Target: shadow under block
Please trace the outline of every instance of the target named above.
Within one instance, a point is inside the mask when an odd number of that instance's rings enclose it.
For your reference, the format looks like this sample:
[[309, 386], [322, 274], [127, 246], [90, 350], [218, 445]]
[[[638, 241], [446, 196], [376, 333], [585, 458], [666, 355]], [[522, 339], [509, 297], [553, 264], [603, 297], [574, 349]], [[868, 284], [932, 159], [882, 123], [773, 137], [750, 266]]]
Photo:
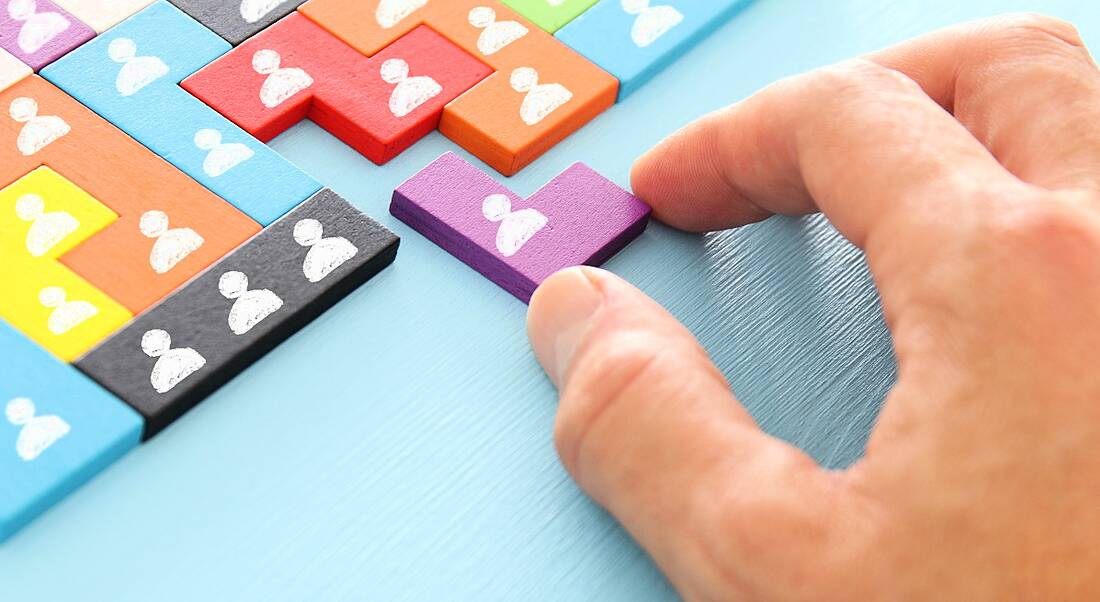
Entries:
[[0, 420], [0, 543], [9, 536], [139, 444], [142, 427], [140, 416], [75, 369], [56, 360], [40, 347], [0, 321], [0, 355], [4, 360], [0, 367], [0, 402], [4, 407], [4, 418]]
[[503, 4], [481, 0], [431, 0], [409, 14], [380, 11], [382, 3], [353, 0], [310, 0], [299, 11], [363, 53], [371, 56], [418, 25], [427, 25], [493, 69], [494, 73], [444, 108], [439, 128], [442, 133], [504, 175], [514, 174], [615, 103], [619, 83], [613, 77]]
[[114, 300], [56, 261], [57, 257], [113, 222], [117, 217], [112, 211], [49, 168], [43, 166], [0, 191], [0, 317], [63, 361], [71, 361], [126, 323], [133, 315]]
[[0, 92], [1, 92], [28, 76], [32, 74], [31, 68], [13, 56], [5, 50], [0, 47]]
[[153, 436], [258, 359], [395, 260], [399, 238], [326, 188], [250, 241], [76, 362], [76, 366], [138, 410], [146, 420], [145, 438]]
[[599, 266], [643, 232], [648, 222], [650, 208], [641, 201], [583, 164], [575, 163], [525, 201], [492, 178], [453, 153], [447, 153], [395, 189], [390, 210], [392, 214], [526, 303], [539, 284], [553, 273], [567, 267], [582, 265]]
[[304, 0], [169, 0], [176, 6], [232, 44], [237, 45], [257, 34], [281, 18], [294, 11]]
[[559, 0], [555, 3], [544, 0], [500, 0], [505, 4], [547, 32], [553, 33], [596, 4], [597, 0]]
[[558, 31], [556, 36], [563, 42], [616, 77], [620, 82], [619, 100], [624, 99], [746, 6], [752, 0], [655, 0], [635, 14], [627, 11], [622, 0], [601, 0], [598, 4]]
[[0, 0], [4, 8], [0, 9], [0, 46], [36, 71], [42, 68], [95, 36], [93, 29], [49, 0]]
[[153, 0], [54, 0], [55, 3], [91, 27], [100, 34], [151, 4]]
[[179, 86], [180, 81], [231, 49], [228, 43], [168, 3], [161, 0], [43, 70], [42, 75], [175, 166], [261, 224], [267, 225], [319, 190], [319, 184], [267, 146], [259, 142]]
[[[60, 257], [60, 262], [136, 314], [157, 301], [260, 230], [260, 226], [72, 98], [38, 76], [31, 76], [0, 94], [0, 106], [9, 116], [0, 120], [0, 186], [6, 186], [39, 167], [46, 165], [117, 214], [118, 219]], [[186, 253], [168, 253], [181, 244], [190, 251]], [[198, 246], [188, 230], [203, 239]], [[143, 232], [142, 219], [152, 213], [148, 220]], [[15, 112], [24, 122], [9, 117]], [[164, 217], [167, 221], [167, 230], [161, 227]]]
[[[185, 89], [264, 142], [307, 117], [379, 165], [388, 161], [436, 128], [445, 105], [490, 74], [491, 69], [427, 27], [414, 29], [369, 59], [302, 15], [292, 14], [182, 82]], [[261, 61], [267, 61], [267, 66], [256, 68]]]

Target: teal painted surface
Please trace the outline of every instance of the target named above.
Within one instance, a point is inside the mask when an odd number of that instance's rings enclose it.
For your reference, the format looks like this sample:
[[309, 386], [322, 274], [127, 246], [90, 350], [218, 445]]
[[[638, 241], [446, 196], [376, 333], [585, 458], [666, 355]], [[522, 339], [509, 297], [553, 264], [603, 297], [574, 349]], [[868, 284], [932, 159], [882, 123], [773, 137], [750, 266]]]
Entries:
[[[145, 601], [578, 600], [674, 600], [675, 594], [643, 554], [610, 518], [584, 498], [558, 466], [550, 438], [556, 397], [532, 358], [523, 333], [525, 306], [386, 214], [392, 187], [454, 145], [435, 134], [384, 168], [377, 168], [311, 124], [303, 124], [274, 142], [279, 151], [405, 237], [396, 264], [267, 357], [154, 441], [135, 451], [0, 547], [0, 581], [4, 599]], [[829, 466], [843, 466], [858, 457], [878, 406], [893, 379], [894, 364], [874, 293], [860, 257], [818, 218], [776, 220], [732, 233], [693, 237], [656, 226], [609, 264], [683, 318], [717, 359], [738, 393], [767, 429], [799, 444]], [[1089, 43], [1100, 49], [1100, 12], [1093, 1], [923, 0], [759, 0], [653, 81], [510, 181], [517, 193], [528, 194], [577, 159], [625, 185], [632, 158], [692, 117], [743, 97], [777, 78], [878, 47], [948, 23], [1009, 10], [1041, 10], [1077, 21]]]

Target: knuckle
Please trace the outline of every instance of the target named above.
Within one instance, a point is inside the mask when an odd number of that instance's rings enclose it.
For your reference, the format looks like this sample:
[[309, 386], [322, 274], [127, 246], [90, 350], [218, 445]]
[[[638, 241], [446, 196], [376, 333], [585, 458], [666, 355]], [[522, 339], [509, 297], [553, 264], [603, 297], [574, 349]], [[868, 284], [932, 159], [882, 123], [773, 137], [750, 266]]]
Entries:
[[1041, 43], [1053, 43], [1078, 47], [1083, 47], [1084, 43], [1078, 30], [1072, 23], [1058, 18], [1036, 13], [1019, 13], [1005, 16], [995, 22], [994, 34], [1004, 38]]
[[988, 234], [996, 240], [991, 241], [1005, 246], [1010, 251], [1028, 251], [1046, 263], [1064, 264], [1063, 260], [1073, 257], [1095, 258], [1100, 257], [1100, 231], [1095, 214], [1083, 206], [1057, 198], [1049, 198], [1036, 202], [1010, 207], [995, 218]]
[[871, 92], [879, 93], [883, 91], [918, 92], [920, 87], [912, 80], [900, 72], [863, 59], [852, 59], [822, 68], [812, 74], [812, 86], [815, 91], [839, 98], [849, 98], [853, 96], [864, 96]]
[[1063, 20], [1039, 14], [1015, 14], [987, 21], [978, 26], [976, 41], [985, 61], [999, 61], [1015, 59], [1032, 59], [1037, 57], [1052, 56], [1063, 58], [1070, 56], [1085, 56], [1083, 40], [1075, 26]]

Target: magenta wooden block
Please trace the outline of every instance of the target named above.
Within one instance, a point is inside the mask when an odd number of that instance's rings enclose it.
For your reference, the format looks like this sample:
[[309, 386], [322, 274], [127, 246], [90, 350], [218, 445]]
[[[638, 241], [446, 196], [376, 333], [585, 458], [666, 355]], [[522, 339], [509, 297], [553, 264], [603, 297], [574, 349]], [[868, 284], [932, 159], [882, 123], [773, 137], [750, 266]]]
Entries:
[[526, 303], [539, 284], [557, 270], [578, 265], [600, 265], [642, 233], [648, 222], [651, 208], [628, 192], [581, 163], [575, 163], [525, 201], [489, 176], [453, 153], [448, 152], [395, 189], [390, 209], [393, 215]]
[[49, 0], [0, 0], [0, 46], [36, 71], [47, 65], [95, 36], [94, 30]]

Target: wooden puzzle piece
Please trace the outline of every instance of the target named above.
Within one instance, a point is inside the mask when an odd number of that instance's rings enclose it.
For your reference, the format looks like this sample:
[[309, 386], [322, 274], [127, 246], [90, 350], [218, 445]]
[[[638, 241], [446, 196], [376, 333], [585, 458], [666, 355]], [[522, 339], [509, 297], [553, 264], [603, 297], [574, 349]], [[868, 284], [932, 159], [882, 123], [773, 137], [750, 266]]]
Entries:
[[232, 44], [237, 45], [259, 33], [286, 15], [294, 11], [304, 0], [169, 0], [176, 6]]
[[439, 129], [445, 135], [505, 175], [512, 175], [613, 104], [619, 84], [614, 78], [499, 2], [482, 0], [439, 0], [402, 2], [343, 0], [312, 0], [301, 7], [301, 12], [364, 54], [373, 54], [413, 28], [424, 23], [493, 68], [496, 72], [445, 107]]
[[539, 284], [557, 270], [576, 265], [600, 265], [642, 233], [648, 222], [650, 208], [637, 198], [581, 163], [574, 164], [529, 198], [523, 199], [453, 153], [446, 153], [395, 190], [390, 210], [392, 214], [526, 303]]
[[488, 67], [424, 25], [413, 30], [369, 59], [303, 16], [294, 13], [184, 81], [183, 87], [261, 140], [269, 140], [306, 116], [376, 163], [383, 164], [436, 128], [445, 105], [491, 73]]
[[[61, 263], [137, 314], [239, 245], [261, 228], [253, 221], [73, 99], [38, 76], [31, 76], [0, 94], [0, 108], [7, 113], [0, 123], [0, 187], [11, 183], [45, 164], [117, 214], [118, 220], [60, 257]], [[191, 239], [189, 253], [166, 253], [163, 249], [176, 246], [165, 241]], [[203, 241], [196, 246], [192, 236], [180, 236], [178, 229], [193, 230]], [[162, 216], [169, 222], [162, 230]]]
[[616, 77], [620, 82], [619, 100], [625, 98], [747, 5], [752, 0], [601, 0], [598, 4], [557, 32], [559, 39]]
[[505, 4], [547, 32], [553, 33], [596, 4], [597, 0], [500, 0]]
[[95, 31], [90, 27], [49, 0], [0, 0], [0, 5], [5, 6], [0, 12], [0, 46], [36, 71], [40, 69], [95, 36]]
[[40, 347], [0, 320], [0, 403], [5, 411], [0, 425], [0, 542], [138, 445], [142, 429], [140, 416], [75, 369], [56, 360]]
[[150, 5], [154, 0], [52, 0], [59, 6], [91, 27], [98, 33], [102, 33], [129, 17]]
[[396, 236], [326, 188], [238, 249], [76, 362], [76, 366], [138, 410], [146, 419], [145, 437], [152, 437], [215, 390], [395, 260], [399, 240]]
[[269, 224], [321, 188], [319, 184], [286, 160], [181, 88], [178, 82], [231, 49], [228, 43], [168, 3], [161, 0], [43, 70], [42, 75], [261, 224]]
[[0, 190], [0, 242], [5, 242], [19, 249], [18, 257], [41, 258], [55, 260], [118, 219], [117, 214], [68, 180], [48, 167], [39, 167], [10, 185]]
[[0, 92], [2, 92], [16, 83], [33, 73], [32, 69], [6, 51], [0, 48]]

